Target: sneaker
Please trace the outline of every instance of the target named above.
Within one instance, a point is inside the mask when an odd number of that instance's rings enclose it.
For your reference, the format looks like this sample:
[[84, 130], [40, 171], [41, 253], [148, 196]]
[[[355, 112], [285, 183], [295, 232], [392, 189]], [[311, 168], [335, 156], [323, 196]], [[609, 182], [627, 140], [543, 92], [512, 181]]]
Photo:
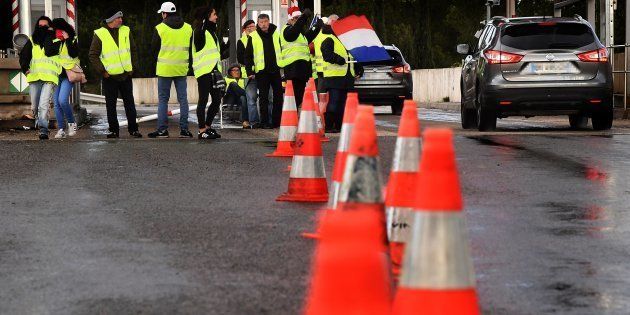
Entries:
[[130, 132], [130, 136], [133, 138], [142, 138], [142, 134], [138, 131], [132, 131], [134, 132]]
[[61, 139], [66, 138], [66, 134], [64, 130], [63, 129], [59, 129], [54, 138], [57, 139]]
[[209, 128], [207, 131], [208, 132], [216, 139], [221, 138], [221, 135], [217, 133], [218, 132], [214, 129]]
[[71, 137], [76, 135], [77, 131], [77, 124], [75, 123], [68, 123], [68, 129], [67, 136]]
[[198, 139], [202, 140], [215, 139], [217, 138], [211, 133], [211, 132], [208, 128], [206, 131], [202, 132], [198, 132]]
[[110, 132], [105, 136], [109, 139], [119, 138], [119, 133], [117, 132]]
[[150, 138], [168, 138], [169, 136], [168, 130], [158, 130], [156, 131], [148, 134], [149, 139]]
[[48, 140], [49, 138], [48, 134], [42, 134], [44, 133], [40, 134], [39, 135], [39, 139], [42, 140]]
[[247, 121], [243, 121], [242, 125], [243, 129], [250, 129], [251, 127], [250, 123]]
[[188, 130], [186, 129], [184, 129], [180, 131], [180, 135], [179, 138], [191, 138], [193, 137], [192, 133]]

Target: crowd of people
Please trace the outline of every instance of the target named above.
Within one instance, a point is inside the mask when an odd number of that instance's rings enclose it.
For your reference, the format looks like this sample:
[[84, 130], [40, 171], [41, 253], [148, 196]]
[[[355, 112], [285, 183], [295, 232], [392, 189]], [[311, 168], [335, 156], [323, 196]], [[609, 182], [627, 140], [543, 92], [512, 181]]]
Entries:
[[[147, 135], [151, 138], [168, 138], [168, 103], [172, 85], [174, 85], [180, 109], [179, 137], [186, 138], [194, 137], [189, 129], [188, 116], [187, 76], [192, 74], [196, 79], [199, 96], [196, 112], [198, 123], [197, 139], [214, 139], [222, 137], [211, 125], [222, 104], [234, 104], [240, 107], [243, 128], [256, 128], [271, 129], [280, 127], [284, 95], [283, 80], [292, 80], [298, 108], [301, 103], [307, 83], [311, 77], [316, 79], [318, 92], [330, 94], [324, 121], [328, 132], [338, 132], [341, 126], [347, 92], [353, 88], [354, 80], [363, 70], [334, 34], [331, 25], [339, 19], [335, 14], [311, 23], [312, 13], [308, 8], [302, 13], [298, 7], [289, 7], [287, 24], [280, 29], [271, 23], [268, 15], [262, 14], [257, 17], [257, 21], [249, 20], [242, 27], [242, 36], [237, 43], [237, 62], [222, 70], [221, 60], [229, 58], [229, 44], [222, 40], [217, 31], [218, 12], [212, 7], [200, 7], [195, 10], [195, 19], [192, 25], [184, 21], [173, 2], [164, 2], [157, 12], [163, 20], [155, 27], [151, 45], [157, 79], [158, 111], [157, 129]], [[70, 103], [70, 95], [74, 85], [82, 79], [77, 73], [81, 73], [76, 31], [63, 19], [50, 19], [44, 16], [38, 19], [30, 41], [20, 53], [20, 65], [29, 82], [32, 108], [40, 139], [48, 139], [49, 130], [48, 111], [52, 97], [58, 126], [57, 139], [76, 135], [77, 127]], [[142, 138], [138, 128], [136, 107], [134, 102], [132, 78], [138, 63], [137, 47], [130, 28], [123, 23], [123, 11], [111, 7], [104, 15], [102, 27], [94, 31], [89, 53], [91, 69], [100, 75], [105, 98], [109, 131], [106, 138], [118, 138], [120, 134], [116, 105], [119, 94], [123, 101], [130, 137]]]

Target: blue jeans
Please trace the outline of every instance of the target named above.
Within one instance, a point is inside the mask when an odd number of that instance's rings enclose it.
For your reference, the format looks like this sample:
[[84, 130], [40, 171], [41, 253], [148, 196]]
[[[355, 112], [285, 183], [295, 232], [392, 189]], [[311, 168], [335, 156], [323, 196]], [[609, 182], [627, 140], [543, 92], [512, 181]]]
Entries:
[[59, 85], [55, 91], [53, 99], [54, 104], [55, 114], [57, 121], [58, 129], [65, 129], [66, 123], [64, 119], [64, 114], [67, 121], [67, 123], [75, 123], [75, 121], [72, 108], [70, 104], [70, 95], [72, 92], [74, 84], [69, 81], [67, 77], [63, 78], [60, 77]]
[[260, 122], [257, 103], [258, 93], [257, 84], [255, 79], [250, 79], [246, 88], [247, 102], [249, 121], [251, 124]]
[[158, 77], [158, 130], [168, 130], [168, 103], [170, 95], [171, 86], [174, 82], [177, 95], [177, 99], [180, 105], [180, 119], [179, 124], [181, 130], [188, 130], [188, 122], [189, 106], [187, 98], [187, 89], [186, 76], [181, 77]]
[[40, 128], [40, 134], [48, 134], [48, 125], [49, 121], [48, 115], [50, 103], [51, 98], [55, 92], [56, 85], [50, 82], [36, 81], [29, 84], [31, 103], [32, 104], [31, 108], [33, 112], [37, 117], [36, 125]]

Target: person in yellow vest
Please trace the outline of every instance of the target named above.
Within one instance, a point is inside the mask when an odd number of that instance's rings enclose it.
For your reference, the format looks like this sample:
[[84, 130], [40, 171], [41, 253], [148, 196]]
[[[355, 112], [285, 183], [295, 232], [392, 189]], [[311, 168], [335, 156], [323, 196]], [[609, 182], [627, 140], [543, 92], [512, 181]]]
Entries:
[[184, 22], [181, 16], [177, 14], [176, 6], [171, 2], [163, 2], [157, 13], [162, 15], [163, 21], [155, 27], [152, 43], [152, 48], [156, 62], [156, 74], [158, 78], [158, 126], [156, 131], [147, 135], [151, 138], [168, 138], [168, 105], [171, 87], [174, 83], [180, 108], [180, 117], [179, 121], [180, 133], [180, 138], [191, 138], [192, 134], [188, 128], [188, 122], [189, 106], [187, 96], [187, 76], [191, 67], [192, 59], [191, 46], [193, 31], [191, 25]]
[[[280, 39], [280, 33], [275, 25], [270, 23], [269, 15], [265, 14], [259, 14], [257, 22], [257, 27], [256, 31], [251, 33], [246, 47], [245, 56], [245, 62], [248, 79], [255, 79], [258, 88], [261, 122], [261, 127], [265, 129], [270, 129], [279, 127], [282, 113], [283, 93], [282, 80], [280, 70], [283, 65], [281, 60]], [[269, 89], [271, 88], [273, 92], [273, 106], [269, 105]]]
[[[219, 111], [224, 90], [225, 83], [222, 77], [222, 71], [221, 60], [225, 58], [229, 57], [229, 47], [217, 34], [217, 23], [218, 17], [216, 9], [212, 7], [202, 7], [195, 10], [196, 14], [192, 53], [194, 74], [197, 80], [199, 98], [196, 112], [199, 126], [198, 139], [214, 139], [222, 137], [211, 127], [214, 119]], [[211, 97], [211, 103], [207, 111], [207, 116], [205, 110], [208, 100], [209, 94]]]
[[30, 93], [31, 101], [31, 108], [36, 120], [36, 125], [39, 129], [39, 139], [44, 140], [48, 139], [48, 115], [51, 99], [56, 87], [61, 71], [61, 66], [59, 62], [59, 50], [60, 44], [50, 26], [51, 22], [50, 18], [43, 16], [37, 20], [32, 36], [20, 53], [20, 63], [22, 71], [26, 75]]
[[245, 89], [247, 96], [248, 115], [249, 115], [248, 121], [252, 129], [260, 127], [258, 108], [257, 104], [258, 94], [256, 79], [249, 79], [245, 78], [246, 74], [245, 61], [245, 52], [251, 33], [256, 31], [256, 23], [252, 20], [247, 20], [242, 27], [242, 36], [237, 43], [237, 60], [241, 67], [241, 73], [246, 81]]
[[106, 11], [104, 19], [104, 26], [94, 31], [89, 53], [89, 60], [93, 70], [102, 76], [102, 87], [106, 102], [107, 117], [109, 128], [108, 138], [119, 138], [119, 125], [116, 107], [119, 92], [123, 101], [125, 113], [128, 121], [128, 132], [132, 138], [142, 138], [141, 134], [138, 130], [136, 106], [134, 100], [132, 78], [134, 71], [137, 67], [137, 49], [129, 27], [123, 25], [123, 12], [115, 8], [111, 8]]
[[[317, 76], [316, 80], [318, 93], [324, 93], [327, 91], [324, 87], [323, 58], [321, 51], [321, 45], [324, 40], [332, 36], [331, 34], [325, 34], [321, 28], [318, 34], [313, 41], [314, 52], [315, 66]], [[330, 25], [335, 22], [339, 19], [338, 15], [332, 14], [328, 17], [323, 17], [321, 20], [322, 23], [321, 26], [323, 29], [323, 25]]]
[[245, 130], [251, 128], [249, 117], [247, 99], [245, 88], [245, 80], [241, 73], [241, 66], [237, 62], [236, 64], [232, 64], [228, 70], [227, 75], [225, 79], [226, 83], [226, 92], [223, 98], [223, 104], [234, 104], [239, 106], [241, 110], [241, 115], [242, 125]]
[[353, 57], [348, 51], [343, 44], [333, 33], [331, 25], [323, 25], [322, 30], [323, 34], [330, 36], [322, 41], [321, 45], [321, 49], [323, 60], [323, 86], [329, 94], [329, 99], [325, 116], [327, 132], [336, 133], [341, 129], [347, 95], [348, 91], [354, 88], [354, 82], [356, 77], [361, 75], [363, 71], [362, 66], [354, 61]]
[[79, 64], [79, 49], [77, 43], [77, 37], [74, 29], [64, 18], [57, 18], [52, 21], [52, 27], [56, 32], [61, 43], [59, 59], [63, 69], [59, 78], [59, 83], [53, 98], [54, 107], [58, 131], [55, 137], [57, 139], [69, 137], [76, 135], [77, 129], [77, 124], [75, 120], [72, 107], [70, 103], [70, 96], [73, 90], [74, 83], [70, 82], [68, 78], [67, 71], [72, 70], [75, 66]]
[[303, 15], [297, 6], [288, 8], [288, 23], [282, 28], [280, 37], [281, 57], [283, 64], [284, 74], [285, 80], [292, 80], [297, 106], [301, 105], [306, 85], [312, 74], [312, 67], [310, 55], [309, 42], [312, 42], [319, 32], [319, 28], [311, 29], [306, 30], [308, 21], [312, 15], [310, 8], [305, 9]]

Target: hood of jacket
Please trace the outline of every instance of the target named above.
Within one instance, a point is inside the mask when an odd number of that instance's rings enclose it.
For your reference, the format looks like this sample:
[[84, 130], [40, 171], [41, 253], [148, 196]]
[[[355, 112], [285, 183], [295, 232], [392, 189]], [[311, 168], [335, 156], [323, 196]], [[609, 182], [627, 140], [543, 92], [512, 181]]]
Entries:
[[163, 23], [173, 29], [181, 29], [184, 25], [184, 21], [182, 17], [178, 15], [170, 15], [163, 20]]
[[273, 24], [270, 24], [269, 27], [268, 32], [266, 32], [266, 33], [261, 30], [259, 26], [257, 26], [257, 30], [261, 37], [266, 38], [270, 38], [276, 30], [277, 28], [277, 26]]

